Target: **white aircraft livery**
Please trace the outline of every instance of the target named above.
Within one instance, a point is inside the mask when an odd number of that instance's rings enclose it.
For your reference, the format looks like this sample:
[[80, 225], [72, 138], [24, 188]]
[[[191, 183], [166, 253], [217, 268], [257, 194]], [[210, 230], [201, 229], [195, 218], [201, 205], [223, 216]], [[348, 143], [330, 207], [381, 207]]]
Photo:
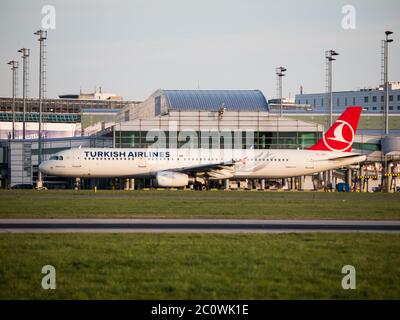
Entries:
[[367, 156], [351, 152], [362, 107], [348, 107], [335, 123], [328, 130], [316, 144], [306, 150], [278, 149], [173, 149], [148, 148], [144, 149], [126, 148], [74, 148], [60, 152], [40, 164], [39, 170], [48, 175], [72, 177], [154, 177], [158, 186], [163, 187], [182, 187], [196, 183], [204, 186], [208, 180], [235, 178], [279, 178], [301, 176], [338, 168], [361, 162], [365, 160]]

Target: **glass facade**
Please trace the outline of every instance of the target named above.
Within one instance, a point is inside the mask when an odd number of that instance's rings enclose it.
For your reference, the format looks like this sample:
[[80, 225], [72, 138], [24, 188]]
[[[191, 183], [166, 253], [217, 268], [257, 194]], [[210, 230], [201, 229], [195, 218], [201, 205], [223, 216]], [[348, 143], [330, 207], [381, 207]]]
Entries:
[[363, 143], [355, 142], [353, 144], [353, 149], [355, 149], [363, 151], [377, 151], [381, 150], [380, 144], [367, 143]]
[[304, 149], [313, 145], [321, 137], [321, 133], [317, 132], [267, 132], [225, 131], [219, 132], [207, 131], [203, 132], [195, 131], [167, 132], [161, 131], [115, 131], [115, 146], [118, 148], [148, 148], [146, 147], [172, 148], [176, 147], [181, 148], [199, 148], [203, 146], [210, 148], [249, 148], [253, 147], [256, 149]]
[[[44, 113], [42, 118], [44, 122], [57, 123], [77, 123], [81, 122], [81, 115], [77, 114], [70, 114], [66, 113], [64, 114], [48, 113]], [[39, 113], [26, 113], [26, 122], [39, 122]], [[8, 113], [2, 112], [0, 115], [0, 122], [12, 122], [12, 113]], [[23, 113], [15, 113], [15, 122], [23, 122]]]

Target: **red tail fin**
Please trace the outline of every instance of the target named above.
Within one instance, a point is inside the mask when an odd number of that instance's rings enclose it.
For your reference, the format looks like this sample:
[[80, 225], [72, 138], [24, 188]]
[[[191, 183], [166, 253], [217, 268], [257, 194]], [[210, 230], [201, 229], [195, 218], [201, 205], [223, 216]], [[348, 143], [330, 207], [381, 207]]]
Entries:
[[320, 140], [314, 145], [307, 150], [317, 150], [345, 152], [351, 152], [353, 143], [355, 136], [362, 108], [358, 106], [354, 106], [348, 107], [346, 109], [335, 123], [331, 126]]

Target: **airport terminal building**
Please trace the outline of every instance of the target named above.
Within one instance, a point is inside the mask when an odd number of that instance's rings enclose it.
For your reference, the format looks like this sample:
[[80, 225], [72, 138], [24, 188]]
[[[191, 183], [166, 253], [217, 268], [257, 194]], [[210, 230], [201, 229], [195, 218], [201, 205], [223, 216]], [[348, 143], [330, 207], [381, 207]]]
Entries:
[[[239, 134], [241, 140], [245, 141], [247, 136], [252, 135], [252, 140], [247, 139], [247, 144], [242, 144], [241, 148], [269, 149], [274, 148], [303, 148], [313, 144], [322, 135], [323, 127], [317, 124], [298, 120], [285, 119], [269, 114], [268, 104], [263, 94], [258, 90], [157, 90], [153, 95], [141, 104], [121, 110], [114, 127], [115, 145], [119, 147], [149, 147], [155, 140], [145, 140], [149, 132], [163, 131], [166, 135], [160, 139], [165, 139], [166, 147], [172, 135], [177, 138], [178, 148], [183, 147], [198, 148], [202, 146], [202, 142], [210, 136], [220, 135], [218, 142], [213, 139], [213, 144], [217, 143], [222, 148], [236, 148], [240, 144], [234, 142]], [[209, 148], [217, 146], [209, 144]], [[230, 145], [227, 140], [232, 141]]]
[[[338, 114], [342, 113], [346, 107], [351, 105], [362, 106], [363, 110], [360, 121], [358, 133], [365, 134], [373, 134], [380, 135], [384, 130], [384, 97], [385, 93], [383, 85], [376, 88], [367, 88], [358, 90], [333, 92], [332, 107], [333, 113]], [[284, 112], [302, 120], [303, 116], [319, 123], [326, 123], [328, 118], [326, 115], [328, 108], [328, 93], [305, 93], [301, 92], [295, 96], [295, 103], [310, 106], [307, 110], [290, 109]], [[400, 135], [400, 82], [391, 82], [389, 85], [389, 133], [395, 135]]]
[[[357, 91], [345, 91], [333, 92], [333, 111], [336, 113], [342, 113], [346, 107], [350, 105], [359, 105], [364, 107], [364, 113], [370, 113], [374, 114], [383, 112], [384, 108], [384, 97], [385, 93], [383, 85], [376, 88], [361, 89]], [[326, 93], [301, 93], [296, 95], [295, 102], [299, 104], [310, 104], [313, 108], [312, 112], [322, 113], [326, 112], [328, 106], [327, 95]], [[389, 111], [393, 114], [400, 114], [400, 82], [391, 82], [389, 85]]]

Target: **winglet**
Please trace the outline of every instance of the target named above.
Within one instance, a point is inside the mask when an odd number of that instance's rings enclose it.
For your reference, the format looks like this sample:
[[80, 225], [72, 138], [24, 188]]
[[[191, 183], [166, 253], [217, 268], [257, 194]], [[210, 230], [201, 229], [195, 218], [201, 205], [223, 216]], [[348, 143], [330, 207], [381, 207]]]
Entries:
[[351, 152], [362, 108], [363, 107], [357, 106], [352, 106], [347, 108], [342, 114], [317, 143], [308, 149], [309, 150], [333, 151], [340, 152]]

